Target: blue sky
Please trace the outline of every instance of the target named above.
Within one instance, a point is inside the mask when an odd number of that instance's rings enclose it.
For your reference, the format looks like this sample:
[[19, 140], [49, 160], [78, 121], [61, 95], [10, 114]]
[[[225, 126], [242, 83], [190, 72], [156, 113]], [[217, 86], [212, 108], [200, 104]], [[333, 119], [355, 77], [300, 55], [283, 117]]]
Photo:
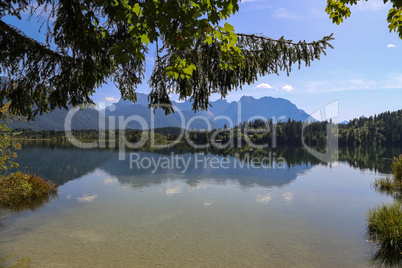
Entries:
[[[294, 68], [289, 77], [284, 73], [262, 77], [254, 84], [244, 86], [242, 91], [234, 91], [228, 94], [226, 100], [231, 101], [239, 100], [243, 94], [257, 98], [268, 96], [286, 98], [308, 113], [312, 113], [329, 103], [339, 100], [339, 117], [334, 120], [339, 122], [361, 116], [368, 116], [390, 110], [394, 111], [402, 108], [402, 42], [396, 33], [389, 33], [388, 26], [386, 19], [389, 5], [384, 5], [382, 0], [370, 0], [352, 8], [352, 16], [339, 25], [333, 25], [325, 11], [326, 0], [311, 0], [307, 1], [293, 0], [243, 0], [240, 4], [240, 11], [227, 20], [235, 27], [237, 33], [262, 34], [269, 37], [276, 38], [283, 36], [287, 39], [312, 41], [320, 39], [324, 36], [334, 33], [335, 40], [331, 42], [335, 49], [327, 49], [327, 56], [323, 56], [320, 61], [314, 61], [310, 67]], [[116, 101], [120, 98], [118, 89], [111, 83], [97, 90], [93, 97], [95, 103], [104, 102], [108, 105]], [[44, 41], [44, 35], [38, 32], [38, 26], [35, 21], [27, 22], [22, 22], [6, 17], [4, 21], [19, 27], [28, 35], [40, 41]], [[152, 70], [152, 53], [147, 56], [147, 72], [143, 84], [138, 86], [138, 92], [149, 93], [147, 81]], [[212, 96], [212, 100], [220, 99], [220, 96]]]

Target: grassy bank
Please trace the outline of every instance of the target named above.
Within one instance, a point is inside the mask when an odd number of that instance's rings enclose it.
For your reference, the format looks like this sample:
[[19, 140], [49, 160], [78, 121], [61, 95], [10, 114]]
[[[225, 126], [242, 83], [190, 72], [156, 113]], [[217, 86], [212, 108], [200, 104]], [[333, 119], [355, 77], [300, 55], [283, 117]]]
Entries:
[[401, 252], [402, 250], [402, 208], [400, 202], [395, 203], [390, 205], [383, 204], [375, 209], [370, 209], [368, 217], [368, 233], [369, 239], [377, 243], [380, 247], [384, 249], [393, 250]]
[[370, 209], [367, 218], [367, 234], [369, 239], [377, 244], [380, 248], [379, 252], [386, 252], [392, 256], [396, 253], [400, 255], [402, 252], [402, 206], [401, 202], [402, 192], [402, 154], [399, 158], [395, 158], [392, 164], [393, 176], [392, 178], [377, 179], [374, 183], [374, 187], [380, 192], [385, 193], [395, 198], [395, 203], [391, 204], [383, 204], [373, 209]]
[[43, 203], [47, 202], [51, 197], [56, 195], [57, 191], [57, 187], [54, 183], [47, 181], [36, 175], [25, 174], [17, 172], [7, 176], [0, 176], [0, 206], [6, 208], [18, 209], [24, 207], [32, 209]]

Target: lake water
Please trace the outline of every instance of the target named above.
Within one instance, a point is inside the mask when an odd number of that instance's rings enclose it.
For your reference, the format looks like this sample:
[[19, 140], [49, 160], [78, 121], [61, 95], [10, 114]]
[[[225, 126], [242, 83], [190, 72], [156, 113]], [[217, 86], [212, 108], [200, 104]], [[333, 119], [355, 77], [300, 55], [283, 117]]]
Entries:
[[[13, 251], [19, 258], [29, 256], [32, 260], [31, 267], [367, 267], [372, 253], [372, 244], [365, 239], [365, 216], [369, 208], [384, 202], [392, 202], [391, 198], [376, 192], [371, 186], [375, 178], [386, 176], [389, 171], [390, 157], [401, 154], [401, 149], [355, 150], [346, 149], [340, 151], [340, 161], [332, 166], [317, 162], [295, 149], [272, 151], [270, 166], [251, 166], [233, 156], [224, 156], [207, 152], [200, 153], [162, 154], [147, 152], [126, 152], [125, 161], [118, 161], [118, 152], [110, 150], [82, 150], [43, 143], [25, 145], [19, 153], [19, 162], [24, 170], [42, 175], [60, 185], [57, 197], [36, 210], [13, 213], [3, 220], [0, 229], [0, 258]], [[161, 163], [170, 159], [173, 165], [156, 168], [152, 161]], [[276, 166], [281, 156], [286, 162], [285, 166]], [[188, 163], [186, 171], [183, 163]]]

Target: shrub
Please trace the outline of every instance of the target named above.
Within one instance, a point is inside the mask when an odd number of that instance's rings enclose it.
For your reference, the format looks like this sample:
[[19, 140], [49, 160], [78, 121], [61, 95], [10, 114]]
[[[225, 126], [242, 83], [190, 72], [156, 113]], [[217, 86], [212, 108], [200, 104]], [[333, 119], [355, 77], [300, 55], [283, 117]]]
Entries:
[[379, 244], [381, 248], [386, 249], [390, 249], [394, 250], [398, 252], [402, 252], [402, 208], [400, 203], [396, 202], [395, 204], [388, 205], [384, 204], [374, 209], [370, 209], [368, 216], [368, 233], [369, 239]]
[[379, 178], [381, 179], [376, 179], [373, 185], [376, 191], [383, 193], [395, 199], [395, 200], [399, 200], [402, 201], [402, 182], [394, 180], [394, 178]]
[[399, 158], [394, 158], [394, 160], [392, 164], [392, 168], [394, 175], [395, 180], [400, 181], [402, 181], [402, 155], [400, 155]]
[[7, 176], [0, 177], [0, 206], [7, 208], [17, 208], [23, 206], [30, 206], [30, 204], [41, 203], [40, 201], [44, 200], [48, 201], [49, 197], [56, 195], [57, 191], [57, 186], [53, 183], [45, 180], [36, 175], [25, 174], [17, 172]]
[[379, 190], [382, 191], [390, 190], [399, 189], [402, 187], [402, 182], [396, 181], [393, 179], [387, 177], [385, 178], [376, 179], [374, 183], [374, 187]]

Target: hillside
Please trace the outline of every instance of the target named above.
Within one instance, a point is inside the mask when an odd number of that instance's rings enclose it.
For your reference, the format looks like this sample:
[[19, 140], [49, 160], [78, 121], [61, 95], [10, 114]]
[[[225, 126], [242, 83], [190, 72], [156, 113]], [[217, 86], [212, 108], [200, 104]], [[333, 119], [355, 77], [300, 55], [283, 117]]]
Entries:
[[[191, 111], [192, 107], [190, 101], [182, 102], [171, 102], [176, 108], [176, 112], [166, 116], [163, 110], [157, 109], [154, 114], [148, 107], [148, 99], [146, 94], [141, 93], [137, 93], [137, 102], [133, 103], [128, 101], [121, 100], [100, 112], [94, 109], [87, 109], [79, 111], [75, 114], [72, 120], [72, 129], [99, 129], [99, 116], [105, 123], [107, 129], [109, 126], [109, 119], [114, 119], [115, 123], [115, 127], [124, 128], [140, 129], [144, 128], [138, 120], [130, 120], [129, 116], [136, 116], [143, 119], [142, 124], [147, 128], [177, 127], [195, 129], [206, 129], [210, 127], [211, 129], [222, 128], [225, 124], [230, 126], [230, 120], [235, 126], [240, 122], [251, 120], [263, 117], [267, 119], [273, 119], [285, 121], [289, 118], [300, 121], [304, 121], [309, 118], [308, 114], [286, 99], [279, 98], [265, 97], [258, 99], [248, 96], [244, 96], [237, 102], [229, 102], [225, 100], [219, 100], [211, 102], [211, 107], [206, 111], [202, 111], [195, 113]], [[51, 113], [36, 117], [34, 121], [26, 122], [14, 121], [8, 125], [12, 128], [30, 128], [34, 130], [64, 130], [64, 122], [68, 111], [58, 109]], [[120, 117], [127, 121], [117, 127]], [[152, 126], [152, 117], [154, 123]]]

